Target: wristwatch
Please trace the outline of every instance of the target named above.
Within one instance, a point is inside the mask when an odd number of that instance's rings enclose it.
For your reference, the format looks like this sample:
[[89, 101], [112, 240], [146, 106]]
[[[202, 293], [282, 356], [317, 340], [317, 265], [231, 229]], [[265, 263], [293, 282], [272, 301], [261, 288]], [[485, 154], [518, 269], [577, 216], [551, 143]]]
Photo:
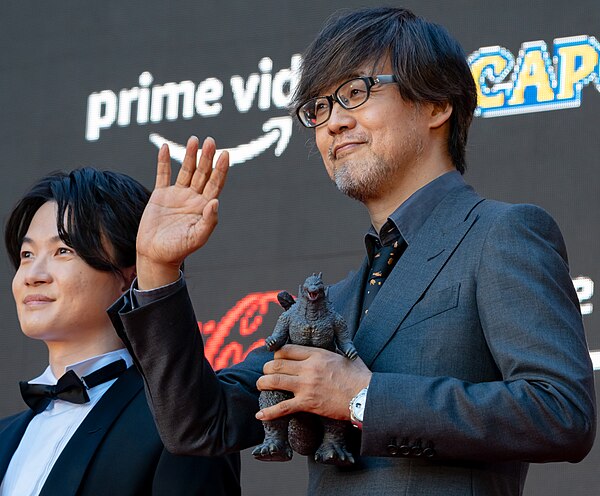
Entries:
[[368, 389], [368, 386], [359, 392], [350, 402], [349, 406], [350, 414], [350, 418], [353, 425], [355, 427], [362, 430], [365, 406]]

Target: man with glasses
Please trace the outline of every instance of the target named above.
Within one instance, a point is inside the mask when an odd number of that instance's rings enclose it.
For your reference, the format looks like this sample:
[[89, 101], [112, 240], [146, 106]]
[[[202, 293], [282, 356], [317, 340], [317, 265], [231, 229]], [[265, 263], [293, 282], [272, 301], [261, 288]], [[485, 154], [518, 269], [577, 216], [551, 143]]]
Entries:
[[[419, 18], [405, 9], [382, 8], [353, 11], [330, 19], [306, 52], [295, 100], [302, 125], [311, 128], [328, 173], [341, 191], [365, 204], [373, 223], [366, 236], [367, 257], [356, 273], [330, 288], [329, 299], [347, 321], [360, 357], [353, 362], [326, 350], [287, 345], [272, 355], [264, 349], [256, 350], [242, 363], [215, 374], [205, 359], [192, 307], [178, 269], [185, 256], [204, 245], [217, 222], [217, 197], [226, 179], [227, 155], [222, 153], [211, 173], [215, 144], [208, 138], [196, 168], [197, 139], [191, 138], [175, 186], [171, 186], [168, 148], [160, 150], [156, 186], [138, 233], [137, 288], [117, 305], [124, 328], [118, 330], [139, 362], [159, 429], [168, 448], [180, 453], [217, 454], [260, 444], [264, 433], [259, 420], [269, 422], [295, 412], [309, 412], [354, 423], [348, 446], [356, 462], [345, 468], [309, 461], [309, 494], [502, 495], [521, 495], [529, 462], [579, 461], [590, 451], [595, 429], [593, 376], [576, 295], [569, 275], [564, 244], [555, 222], [541, 209], [528, 205], [511, 205], [482, 199], [463, 180], [467, 134], [476, 104], [475, 86], [461, 47], [443, 28]], [[257, 412], [259, 390], [291, 390], [293, 398]], [[274, 458], [286, 447], [273, 442], [261, 456]]]

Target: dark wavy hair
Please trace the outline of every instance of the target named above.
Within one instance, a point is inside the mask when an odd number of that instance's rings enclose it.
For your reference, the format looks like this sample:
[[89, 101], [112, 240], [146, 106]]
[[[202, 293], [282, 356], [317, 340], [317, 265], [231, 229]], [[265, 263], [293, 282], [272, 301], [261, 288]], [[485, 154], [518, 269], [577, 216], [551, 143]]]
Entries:
[[9, 257], [16, 270], [19, 266], [21, 246], [33, 218], [38, 209], [47, 202], [56, 202], [58, 207], [56, 221], [59, 238], [72, 249], [90, 266], [98, 270], [121, 274], [121, 270], [136, 264], [136, 236], [141, 217], [150, 195], [149, 191], [137, 181], [126, 175], [87, 167], [74, 170], [70, 173], [56, 172], [42, 178], [24, 195], [11, 212], [5, 227], [5, 243]]
[[407, 101], [418, 103], [422, 102], [442, 104], [448, 102], [452, 105], [448, 143], [448, 152], [455, 167], [463, 174], [465, 167], [465, 154], [468, 132], [477, 101], [475, 84], [462, 47], [443, 27], [420, 18], [407, 9], [384, 7], [340, 12], [329, 18], [320, 32], [304, 54], [301, 74], [292, 105], [296, 108], [309, 99], [320, 95], [330, 87], [356, 75], [356, 70], [370, 63], [375, 67], [389, 57], [401, 96]]

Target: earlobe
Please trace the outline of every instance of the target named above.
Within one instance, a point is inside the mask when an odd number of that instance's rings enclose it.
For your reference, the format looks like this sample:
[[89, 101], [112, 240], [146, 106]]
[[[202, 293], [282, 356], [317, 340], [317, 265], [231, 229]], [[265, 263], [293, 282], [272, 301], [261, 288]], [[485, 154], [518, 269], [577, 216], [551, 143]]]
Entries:
[[444, 102], [440, 103], [436, 103], [432, 104], [430, 127], [433, 129], [438, 128], [448, 121], [452, 113], [453, 108], [450, 102]]

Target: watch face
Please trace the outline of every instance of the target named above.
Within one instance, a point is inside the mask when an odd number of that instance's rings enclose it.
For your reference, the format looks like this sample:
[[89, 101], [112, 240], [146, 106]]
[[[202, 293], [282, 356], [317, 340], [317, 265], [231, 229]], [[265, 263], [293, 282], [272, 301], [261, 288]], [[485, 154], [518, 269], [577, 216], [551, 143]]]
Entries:
[[365, 392], [361, 392], [357, 397], [353, 407], [354, 414], [355, 418], [361, 422], [363, 421], [364, 411], [366, 396]]

